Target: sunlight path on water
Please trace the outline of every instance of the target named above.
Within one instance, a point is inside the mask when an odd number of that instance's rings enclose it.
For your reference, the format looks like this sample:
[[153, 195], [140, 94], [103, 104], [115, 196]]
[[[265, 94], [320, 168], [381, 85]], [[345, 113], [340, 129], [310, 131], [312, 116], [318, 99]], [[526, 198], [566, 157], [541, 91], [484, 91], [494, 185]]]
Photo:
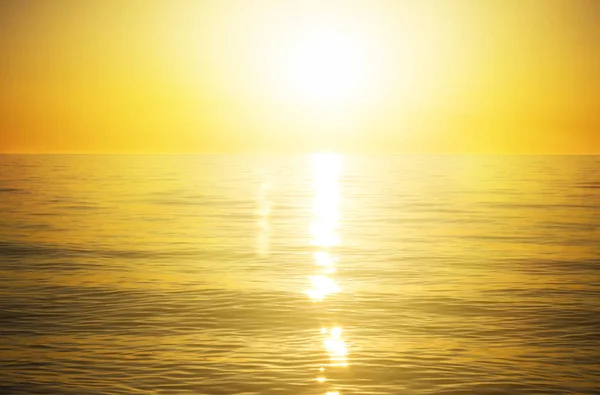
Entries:
[[[311, 155], [311, 160], [313, 171], [313, 186], [314, 190], [313, 211], [313, 219], [310, 226], [311, 243], [316, 249], [313, 256], [317, 270], [315, 275], [310, 276], [312, 288], [305, 292], [314, 303], [322, 303], [331, 294], [339, 292], [340, 288], [332, 276], [336, 270], [336, 265], [340, 258], [331, 250], [342, 243], [338, 233], [340, 214], [339, 204], [340, 200], [339, 181], [342, 165], [342, 159], [339, 154], [331, 153], [319, 153]], [[320, 330], [324, 338], [323, 343], [324, 349], [330, 358], [327, 368], [347, 367], [347, 347], [342, 335], [343, 331], [341, 326], [333, 324], [330, 328], [323, 326]], [[326, 367], [321, 366], [316, 381], [323, 384], [327, 381], [326, 372]], [[327, 390], [326, 395], [340, 395], [336, 389]]]

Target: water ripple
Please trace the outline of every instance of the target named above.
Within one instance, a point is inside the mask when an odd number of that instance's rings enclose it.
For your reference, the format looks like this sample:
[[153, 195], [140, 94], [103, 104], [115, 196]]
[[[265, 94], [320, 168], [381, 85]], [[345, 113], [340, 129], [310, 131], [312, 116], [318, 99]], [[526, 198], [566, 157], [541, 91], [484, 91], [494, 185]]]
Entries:
[[[0, 394], [244, 394], [321, 394], [334, 389], [341, 394], [421, 394], [425, 395], [496, 394], [593, 394], [599, 392], [600, 286], [599, 179], [591, 169], [600, 167], [597, 157], [365, 157], [345, 158], [337, 193], [326, 190], [339, 206], [339, 222], [327, 222], [330, 211], [320, 213], [325, 224], [338, 233], [339, 245], [324, 247], [329, 236], [322, 234], [321, 245], [311, 245], [313, 187], [308, 160], [298, 157], [263, 158], [239, 156], [34, 156], [0, 158], [0, 236]], [[312, 301], [304, 294], [318, 268], [313, 258], [317, 251], [336, 256], [333, 278], [340, 291], [328, 293], [324, 301]], [[321, 328], [342, 328], [348, 367], [333, 370]]]

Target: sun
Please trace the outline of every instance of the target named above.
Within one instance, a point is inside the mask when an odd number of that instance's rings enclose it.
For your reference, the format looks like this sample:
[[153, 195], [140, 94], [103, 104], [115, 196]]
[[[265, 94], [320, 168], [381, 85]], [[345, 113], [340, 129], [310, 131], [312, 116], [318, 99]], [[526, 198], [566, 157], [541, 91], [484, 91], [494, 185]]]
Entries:
[[[440, 52], [428, 33], [432, 28], [414, 7], [385, 5], [363, 0], [262, 0], [255, 2], [217, 2], [211, 16], [191, 25], [178, 42], [186, 44], [180, 50], [184, 56], [187, 73], [182, 73], [181, 85], [197, 84], [198, 98], [215, 104], [216, 109], [228, 109], [227, 113], [216, 110], [214, 123], [232, 129], [252, 129], [269, 139], [284, 140], [285, 136], [313, 149], [330, 149], [346, 144], [350, 147], [363, 138], [368, 129], [395, 129], [408, 134], [411, 110], [433, 103], [429, 91], [440, 86], [428, 70], [435, 65], [443, 64], [433, 55]], [[402, 14], [394, 13], [395, 6], [402, 8]], [[194, 49], [201, 44], [202, 52]], [[395, 121], [387, 122], [391, 115]], [[444, 73], [452, 68], [444, 67]]]
[[318, 12], [313, 10], [294, 19], [283, 18], [269, 28], [271, 35], [262, 43], [267, 43], [265, 57], [268, 64], [264, 69], [270, 71], [264, 81], [273, 94], [283, 102], [302, 107], [328, 109], [342, 108], [347, 110], [371, 99], [378, 87], [383, 85], [381, 80], [384, 52], [381, 45], [382, 41], [378, 35], [377, 25], [365, 17], [359, 19], [357, 10], [347, 9], [340, 9]]
[[288, 36], [282, 49], [275, 56], [280, 64], [279, 71], [275, 85], [299, 101], [312, 102], [318, 105], [329, 104], [338, 104], [350, 101], [365, 93], [371, 74], [367, 58], [368, 49], [360, 39], [349, 32], [338, 29], [334, 26], [312, 26], [296, 31], [288, 32]]

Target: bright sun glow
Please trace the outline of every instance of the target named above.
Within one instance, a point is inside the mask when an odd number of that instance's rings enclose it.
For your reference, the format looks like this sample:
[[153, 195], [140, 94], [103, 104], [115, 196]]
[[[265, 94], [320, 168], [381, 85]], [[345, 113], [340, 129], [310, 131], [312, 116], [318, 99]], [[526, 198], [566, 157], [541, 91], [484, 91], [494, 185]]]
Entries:
[[366, 50], [361, 44], [360, 40], [348, 33], [337, 30], [333, 27], [318, 28], [292, 33], [286, 49], [281, 54], [282, 67], [281, 68], [282, 87], [290, 89], [290, 94], [295, 95], [301, 100], [313, 101], [319, 104], [346, 101], [364, 92], [365, 86], [368, 81]]
[[[216, 17], [197, 23], [199, 30], [191, 29], [190, 37], [181, 51], [194, 60], [185, 63], [193, 67], [185, 76], [198, 74], [199, 70], [210, 69], [211, 81], [204, 81], [198, 92], [214, 89], [232, 116], [216, 113], [219, 125], [222, 120], [227, 127], [243, 129], [252, 126], [266, 141], [284, 134], [293, 137], [288, 141], [297, 141], [293, 149], [305, 150], [340, 149], [357, 145], [368, 124], [372, 131], [393, 128], [394, 133], [409, 133], [410, 116], [411, 108], [421, 109], [425, 100], [429, 106], [438, 104], [431, 94], [432, 87], [439, 91], [441, 86], [434, 77], [447, 74], [453, 70], [451, 62], [439, 60], [446, 47], [439, 45], [439, 28], [445, 24], [443, 19], [423, 17], [428, 13], [425, 6], [393, 4], [386, 6], [363, 0], [264, 0], [257, 2], [226, 3], [216, 8]], [[190, 43], [199, 38], [203, 37], [209, 50], [200, 52], [190, 51]], [[388, 123], [385, 115], [393, 111], [394, 123]], [[181, 82], [185, 85], [194, 82], [191, 78]], [[442, 74], [433, 73], [437, 69], [444, 69]]]
[[382, 34], [374, 20], [355, 5], [341, 6], [332, 4], [311, 8], [297, 6], [281, 7], [281, 19], [264, 18], [268, 26], [264, 28], [264, 35], [256, 48], [258, 56], [265, 62], [259, 67], [266, 71], [261, 79], [266, 92], [274, 97], [279, 105], [299, 111], [316, 121], [334, 118], [341, 112], [346, 119], [350, 116], [349, 110], [356, 110], [373, 101], [384, 85], [383, 81], [387, 76], [382, 72], [385, 61]]

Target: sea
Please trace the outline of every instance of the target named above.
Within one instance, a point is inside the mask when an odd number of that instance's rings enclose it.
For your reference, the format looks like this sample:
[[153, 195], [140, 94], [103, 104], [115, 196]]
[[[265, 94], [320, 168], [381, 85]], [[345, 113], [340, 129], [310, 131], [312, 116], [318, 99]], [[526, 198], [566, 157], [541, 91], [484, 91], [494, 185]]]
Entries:
[[296, 155], [0, 155], [0, 394], [113, 395], [144, 394], [312, 395], [389, 394], [399, 395], [600, 394], [600, 156], [354, 155], [326, 152]]

